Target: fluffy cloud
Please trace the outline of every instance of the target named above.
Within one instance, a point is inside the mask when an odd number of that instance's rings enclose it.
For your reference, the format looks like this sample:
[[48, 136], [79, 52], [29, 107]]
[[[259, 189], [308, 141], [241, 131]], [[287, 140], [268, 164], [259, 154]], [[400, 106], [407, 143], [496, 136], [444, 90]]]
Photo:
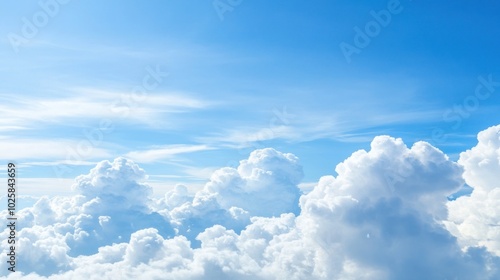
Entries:
[[[41, 275], [50, 275], [57, 272], [66, 270], [74, 266], [73, 258], [78, 256], [95, 254], [102, 246], [128, 241], [131, 234], [143, 228], [154, 227], [165, 236], [173, 236], [174, 232], [168, 221], [161, 215], [151, 211], [149, 207], [152, 192], [150, 187], [140, 182], [146, 179], [145, 172], [134, 163], [124, 158], [117, 158], [112, 162], [104, 161], [100, 163], [87, 174], [77, 177], [74, 187], [81, 194], [73, 197], [55, 197], [51, 199], [44, 197], [37, 201], [33, 207], [23, 209], [18, 212], [18, 234], [17, 249], [19, 257], [19, 270], [25, 272], [36, 272]], [[3, 271], [6, 271], [6, 255], [2, 254], [1, 258]], [[5, 238], [8, 231], [3, 231], [0, 235]], [[4, 210], [1, 215], [6, 218], [7, 214]]]
[[298, 186], [303, 176], [303, 172], [296, 156], [288, 153], [282, 153], [273, 149], [267, 148], [252, 152], [248, 159], [242, 160], [237, 168], [222, 168], [215, 171], [203, 189], [195, 194], [191, 201], [188, 201], [185, 188], [181, 185], [165, 195], [164, 202], [168, 211], [158, 211], [169, 218], [179, 231], [197, 243], [194, 239], [198, 234], [207, 228], [217, 224], [239, 231], [249, 224], [251, 216], [261, 216], [268, 217], [290, 212], [299, 213], [299, 204], [300, 190]]
[[224, 168], [216, 171], [212, 176], [209, 183], [206, 184], [204, 191], [197, 194], [197, 199], [202, 199], [205, 197], [214, 196], [218, 203], [225, 209], [236, 207], [243, 209], [252, 215], [263, 216], [273, 216], [288, 212], [297, 212], [300, 193], [298, 186], [303, 176], [302, 168], [298, 163], [298, 158], [291, 154], [284, 154], [273, 149], [268, 148], [255, 151], [251, 153], [248, 159], [241, 161], [237, 169], [229, 168]]
[[148, 209], [148, 201], [151, 197], [152, 193], [152, 188], [140, 182], [147, 179], [145, 171], [136, 164], [131, 161], [124, 158], [117, 158], [112, 163], [108, 161], [102, 161], [86, 175], [81, 175], [76, 178], [76, 182], [73, 187], [84, 196], [89, 199], [97, 197], [102, 201], [101, 206], [104, 207], [108, 206], [113, 208], [120, 207], [127, 209], [135, 208], [139, 210], [144, 210]]
[[483, 246], [496, 255], [500, 257], [500, 125], [492, 127], [478, 134], [478, 143], [475, 147], [460, 154], [460, 158], [458, 162], [463, 166], [465, 171], [463, 175], [468, 185], [472, 187], [474, 192], [469, 196], [462, 196], [455, 200], [448, 203], [450, 214], [449, 221], [447, 224], [448, 229], [455, 235], [464, 247], [477, 246]]
[[[473, 258], [470, 252], [462, 252], [454, 239], [441, 224], [447, 216], [446, 204], [448, 195], [456, 191], [463, 183], [461, 176], [462, 170], [457, 164], [451, 161], [441, 152], [426, 142], [418, 142], [408, 149], [401, 140], [383, 136], [373, 139], [370, 151], [358, 151], [336, 167], [337, 177], [331, 176], [323, 177], [313, 191], [301, 198], [302, 211], [297, 222], [307, 239], [312, 240], [327, 253], [316, 261], [323, 264], [326, 273], [337, 277], [350, 275], [356, 279], [446, 279], [458, 277], [469, 279], [475, 279], [487, 273], [480, 268], [487, 261], [481, 257], [475, 257], [476, 265], [469, 260]], [[354, 276], [361, 271], [369, 272], [369, 274]]]
[[[111, 162], [101, 162], [87, 175], [78, 177], [75, 186], [81, 195], [73, 197], [42, 198], [33, 207], [19, 211], [19, 222], [25, 226], [19, 232], [19, 252], [20, 272], [6, 275], [7, 279], [266, 279], [498, 279], [500, 264], [498, 253], [498, 181], [500, 152], [499, 125], [479, 134], [479, 145], [461, 155], [459, 162], [455, 163], [439, 150], [424, 142], [418, 142], [408, 148], [402, 140], [384, 136], [375, 137], [368, 151], [358, 150], [335, 168], [337, 174], [322, 177], [310, 192], [301, 196], [297, 186], [302, 178], [302, 170], [295, 156], [270, 149], [256, 150], [236, 168], [223, 168], [215, 172], [203, 190], [191, 196], [185, 186], [177, 186], [158, 202], [151, 198], [144, 171], [131, 161], [121, 158]], [[474, 188], [472, 195], [449, 202], [447, 198], [466, 183]], [[5, 272], [6, 251], [0, 257]], [[5, 229], [0, 235], [4, 240], [8, 233]]]

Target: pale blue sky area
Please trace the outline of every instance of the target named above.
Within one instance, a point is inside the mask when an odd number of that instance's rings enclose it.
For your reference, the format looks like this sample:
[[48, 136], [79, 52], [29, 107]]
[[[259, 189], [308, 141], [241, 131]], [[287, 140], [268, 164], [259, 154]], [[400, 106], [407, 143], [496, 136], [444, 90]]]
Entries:
[[256, 148], [269, 147], [298, 156], [304, 168], [304, 182], [316, 182], [322, 175], [333, 174], [335, 165], [360, 148], [367, 149], [374, 136], [384, 134], [402, 138], [408, 146], [419, 140], [428, 141], [456, 159], [458, 153], [474, 146], [476, 133], [500, 122], [500, 37], [498, 33], [500, 5], [497, 1], [372, 1], [360, 3], [345, 0], [329, 1], [192, 1], [61, 1], [43, 8], [37, 1], [22, 2], [2, 1], [0, 12], [0, 134], [0, 155], [5, 163], [12, 160], [20, 164], [20, 182], [25, 182], [26, 194], [61, 193], [76, 175], [85, 173], [99, 161], [124, 156], [132, 159], [147, 171], [157, 192], [168, 190], [178, 183], [184, 183], [193, 190], [202, 185], [215, 168], [234, 166]]

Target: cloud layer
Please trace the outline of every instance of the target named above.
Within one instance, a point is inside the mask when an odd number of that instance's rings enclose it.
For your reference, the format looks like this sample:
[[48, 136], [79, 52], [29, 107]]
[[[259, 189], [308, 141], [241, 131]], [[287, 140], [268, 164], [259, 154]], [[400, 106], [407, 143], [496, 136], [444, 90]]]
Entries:
[[[80, 195], [72, 197], [41, 198], [34, 206], [19, 211], [18, 272], [7, 275], [5, 248], [0, 257], [2, 278], [9, 279], [289, 279], [498, 279], [500, 264], [500, 187], [498, 177], [500, 173], [500, 125], [479, 133], [477, 146], [461, 154], [459, 162], [453, 162], [443, 153], [426, 142], [418, 142], [409, 147], [400, 139], [384, 136], [373, 138], [370, 149], [357, 151], [335, 168], [336, 174], [322, 177], [309, 193], [302, 195], [298, 187], [304, 174], [296, 156], [268, 148], [254, 151], [235, 168], [226, 167], [215, 171], [203, 189], [191, 196], [184, 185], [177, 186], [160, 199], [154, 199], [144, 170], [131, 160], [123, 158], [101, 162], [87, 174], [77, 177], [74, 186]], [[461, 188], [465, 183], [474, 189], [471, 195], [449, 201], [447, 197]], [[5, 229], [0, 236], [5, 241], [9, 233]]]

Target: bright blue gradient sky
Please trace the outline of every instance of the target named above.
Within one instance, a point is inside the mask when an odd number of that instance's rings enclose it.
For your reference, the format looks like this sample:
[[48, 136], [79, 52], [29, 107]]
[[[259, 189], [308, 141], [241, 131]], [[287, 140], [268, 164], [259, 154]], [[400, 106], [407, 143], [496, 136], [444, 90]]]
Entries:
[[[500, 122], [500, 37], [498, 33], [500, 5], [497, 1], [417, 1], [401, 0], [390, 20], [359, 51], [346, 58], [340, 47], [343, 42], [355, 46], [356, 26], [362, 30], [374, 20], [373, 13], [386, 9], [393, 1], [371, 1], [362, 4], [347, 0], [327, 1], [256, 1], [245, 0], [220, 16], [211, 1], [103, 1], [68, 1], [47, 17], [48, 21], [27, 37], [23, 33], [27, 20], [32, 23], [43, 10], [36, 1], [19, 2], [2, 1], [0, 12], [0, 74], [0, 155], [3, 161], [14, 161], [21, 165], [20, 174], [25, 193], [34, 195], [67, 193], [74, 177], [87, 172], [99, 161], [125, 155], [140, 164], [150, 175], [150, 181], [158, 196], [178, 183], [186, 184], [192, 191], [202, 186], [214, 169], [234, 165], [256, 148], [270, 147], [297, 155], [304, 167], [305, 183], [317, 181], [320, 176], [333, 173], [334, 166], [358, 149], [367, 148], [374, 136], [385, 134], [402, 138], [409, 144], [422, 140], [430, 142], [453, 158], [476, 143], [475, 133]], [[146, 91], [143, 97], [129, 102], [129, 112], [122, 101], [133, 98], [133, 89], [148, 79], [151, 68], [167, 73]], [[114, 129], [99, 131], [102, 122], [112, 125]], [[13, 48], [12, 38], [21, 38], [23, 42]], [[493, 81], [489, 87], [480, 79]]]

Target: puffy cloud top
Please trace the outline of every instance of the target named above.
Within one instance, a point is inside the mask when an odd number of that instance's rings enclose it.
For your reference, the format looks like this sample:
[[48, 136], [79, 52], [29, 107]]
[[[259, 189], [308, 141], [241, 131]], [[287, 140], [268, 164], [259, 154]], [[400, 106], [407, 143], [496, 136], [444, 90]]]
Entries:
[[99, 162], [96, 167], [90, 170], [90, 174], [78, 176], [73, 187], [83, 195], [89, 199], [96, 198], [100, 198], [113, 207], [122, 207], [126, 208], [135, 207], [139, 209], [143, 208], [147, 208], [152, 192], [152, 188], [141, 182], [147, 179], [145, 171], [132, 161], [121, 157], [116, 159], [112, 162], [106, 161]]
[[298, 212], [298, 200], [300, 196], [300, 190], [298, 186], [303, 176], [303, 172], [296, 156], [288, 153], [282, 153], [270, 148], [253, 151], [250, 155], [248, 159], [241, 161], [237, 169], [231, 168], [223, 168], [216, 171], [206, 185], [204, 191], [199, 193], [198, 197], [214, 196], [218, 203], [225, 209], [229, 209], [232, 207], [237, 207], [249, 212], [251, 215], [262, 216], [275, 216], [287, 212]]
[[386, 136], [377, 136], [372, 142], [370, 151], [361, 150], [354, 153], [347, 159], [335, 167], [338, 177], [328, 176], [321, 178], [316, 188], [310, 193], [301, 198], [301, 205], [303, 210], [328, 207], [330, 209], [347, 204], [354, 205], [362, 201], [371, 205], [379, 203], [381, 199], [394, 199], [407, 203], [407, 207], [412, 207], [417, 211], [426, 212], [443, 220], [446, 216], [446, 208], [444, 204], [446, 197], [460, 188], [463, 183], [461, 167], [447, 158], [442, 152], [425, 142], [417, 142], [409, 149], [402, 140]]

